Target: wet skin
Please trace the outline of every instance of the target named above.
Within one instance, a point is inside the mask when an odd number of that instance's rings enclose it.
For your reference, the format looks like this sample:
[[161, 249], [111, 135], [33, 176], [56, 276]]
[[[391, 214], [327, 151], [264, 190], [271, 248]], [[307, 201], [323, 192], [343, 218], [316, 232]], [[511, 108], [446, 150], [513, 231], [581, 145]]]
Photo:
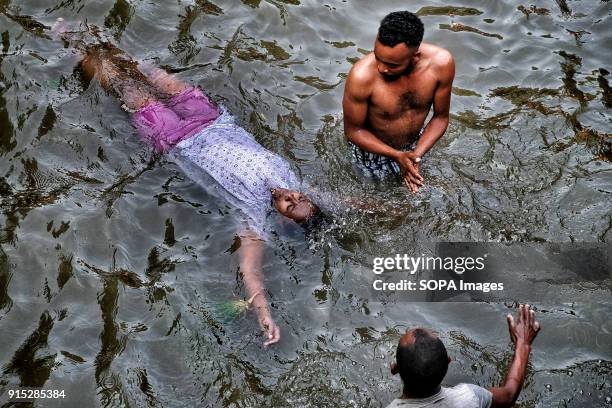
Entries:
[[302, 223], [312, 215], [315, 208], [310, 199], [300, 192], [279, 188], [273, 188], [271, 191], [273, 203], [274, 207], [278, 210], [280, 214], [295, 221], [295, 222]]
[[379, 75], [376, 79], [370, 99], [366, 123], [370, 129], [384, 142], [393, 147], [399, 148], [411, 144], [418, 134], [431, 107], [433, 96], [437, 83], [437, 78], [422, 60], [421, 53], [417, 49], [401, 44], [395, 47], [387, 47], [376, 41], [374, 52], [369, 55], [366, 60], [370, 69], [374, 65]]
[[[356, 63], [350, 72], [345, 88], [343, 102], [345, 133], [347, 139], [367, 151], [392, 158], [398, 162], [404, 175], [406, 184], [412, 192], [417, 192], [423, 181], [420, 172], [420, 159], [444, 133], [448, 125], [450, 101], [450, 94], [454, 77], [454, 63], [451, 54], [447, 51], [434, 45], [423, 43], [418, 47], [409, 47], [404, 42], [391, 47], [376, 41], [374, 51]], [[406, 152], [402, 150], [413, 143], [418, 135], [432, 106], [434, 111], [432, 116], [417, 144], [415, 150]]]
[[[255, 311], [260, 326], [264, 332], [264, 348], [280, 341], [281, 337], [280, 327], [273, 320], [265, 294], [265, 288], [263, 284], [262, 268], [263, 248], [262, 240], [251, 232], [245, 231], [241, 234], [241, 245], [239, 251], [241, 273], [248, 295], [252, 300], [252, 305]], [[298, 223], [305, 222], [317, 209], [306, 196], [298, 192], [280, 188], [271, 188], [272, 204], [284, 216]]]

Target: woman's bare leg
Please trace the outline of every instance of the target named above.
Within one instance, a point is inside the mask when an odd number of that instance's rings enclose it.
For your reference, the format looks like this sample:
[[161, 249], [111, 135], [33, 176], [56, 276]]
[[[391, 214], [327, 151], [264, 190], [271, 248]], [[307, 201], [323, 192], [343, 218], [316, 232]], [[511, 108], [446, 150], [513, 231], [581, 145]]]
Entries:
[[186, 83], [180, 80], [174, 75], [170, 74], [164, 70], [153, 66], [147, 63], [140, 62], [139, 65], [140, 70], [144, 73], [151, 84], [160, 90], [160, 91], [169, 95], [175, 95], [185, 90], [188, 86]]
[[[80, 51], [85, 57], [82, 63], [82, 67], [89, 80], [98, 77], [103, 87], [111, 91], [117, 86], [117, 80], [122, 72], [132, 79], [151, 86], [165, 97], [175, 95], [186, 89], [188, 85], [164, 70], [144, 62], [137, 62], [111, 43], [104, 41], [94, 27], [86, 30], [79, 30], [71, 31], [69, 26], [62, 18], [58, 18], [51, 30], [51, 35], [55, 38], [63, 40], [66, 44]], [[145, 92], [142, 87], [130, 86], [128, 94], [123, 102], [130, 108], [142, 105], [151, 101], [151, 91]], [[81, 37], [88, 35], [99, 39], [99, 44], [88, 47]], [[128, 84], [123, 84], [123, 88]]]
[[141, 79], [147, 80], [141, 72], [140, 75], [142, 78], [133, 79], [133, 67], [127, 73], [125, 69], [119, 68], [116, 63], [104, 53], [95, 49], [88, 51], [81, 63], [81, 67], [85, 75], [88, 80], [97, 79], [103, 87], [120, 99], [128, 110], [135, 111], [150, 103], [158, 101], [158, 96], [151, 91], [151, 86]]

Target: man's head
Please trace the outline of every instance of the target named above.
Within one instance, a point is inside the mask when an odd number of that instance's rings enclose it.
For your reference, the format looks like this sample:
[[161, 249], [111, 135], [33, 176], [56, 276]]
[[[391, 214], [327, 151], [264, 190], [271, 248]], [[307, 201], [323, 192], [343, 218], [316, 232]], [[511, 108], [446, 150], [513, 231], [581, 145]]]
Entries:
[[273, 188], [271, 191], [273, 204], [276, 209], [284, 216], [291, 219], [300, 224], [304, 223], [319, 211], [318, 207], [308, 198], [304, 195], [302, 193], [281, 188]]
[[400, 339], [396, 354], [396, 362], [391, 365], [391, 374], [400, 374], [403, 383], [404, 395], [416, 398], [427, 397], [437, 392], [443, 379], [446, 374], [450, 360], [444, 345], [440, 339], [429, 329], [418, 328], [406, 332]]
[[424, 31], [424, 27], [419, 17], [412, 13], [407, 11], [393, 12], [384, 17], [379, 28], [377, 39], [375, 45], [374, 52], [377, 62], [378, 71], [383, 75], [390, 78], [398, 76], [407, 71], [412, 65], [414, 57], [418, 54], [419, 47], [423, 38]]

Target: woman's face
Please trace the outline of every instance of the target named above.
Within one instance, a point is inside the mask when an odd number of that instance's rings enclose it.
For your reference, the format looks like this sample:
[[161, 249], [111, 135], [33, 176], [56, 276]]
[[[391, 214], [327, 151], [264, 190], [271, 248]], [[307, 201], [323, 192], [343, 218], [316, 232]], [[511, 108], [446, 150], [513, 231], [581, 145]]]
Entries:
[[300, 223], [306, 220], [313, 214], [315, 207], [311, 201], [306, 196], [299, 192], [280, 188], [273, 188], [271, 191], [273, 203], [274, 207], [284, 216], [293, 220], [296, 222]]

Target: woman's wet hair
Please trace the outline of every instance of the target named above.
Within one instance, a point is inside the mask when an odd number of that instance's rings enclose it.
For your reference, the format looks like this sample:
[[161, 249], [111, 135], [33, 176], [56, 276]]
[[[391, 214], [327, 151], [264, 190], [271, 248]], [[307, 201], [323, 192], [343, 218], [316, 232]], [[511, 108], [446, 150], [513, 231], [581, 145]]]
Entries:
[[306, 237], [312, 237], [318, 231], [322, 230], [324, 226], [331, 224], [331, 217], [323, 211], [320, 207], [313, 203], [312, 202], [313, 211], [309, 217], [299, 224], [305, 231]]
[[310, 216], [300, 223], [299, 223], [302, 227], [306, 228], [307, 225], [318, 222], [321, 216], [322, 212], [320, 208], [315, 204], [311, 202], [312, 211]]
[[389, 14], [382, 19], [378, 33], [378, 41], [386, 46], [393, 47], [400, 43], [404, 42], [407, 46], [414, 47], [418, 47], [422, 41], [424, 33], [424, 25], [417, 15], [408, 11], [397, 11]]

